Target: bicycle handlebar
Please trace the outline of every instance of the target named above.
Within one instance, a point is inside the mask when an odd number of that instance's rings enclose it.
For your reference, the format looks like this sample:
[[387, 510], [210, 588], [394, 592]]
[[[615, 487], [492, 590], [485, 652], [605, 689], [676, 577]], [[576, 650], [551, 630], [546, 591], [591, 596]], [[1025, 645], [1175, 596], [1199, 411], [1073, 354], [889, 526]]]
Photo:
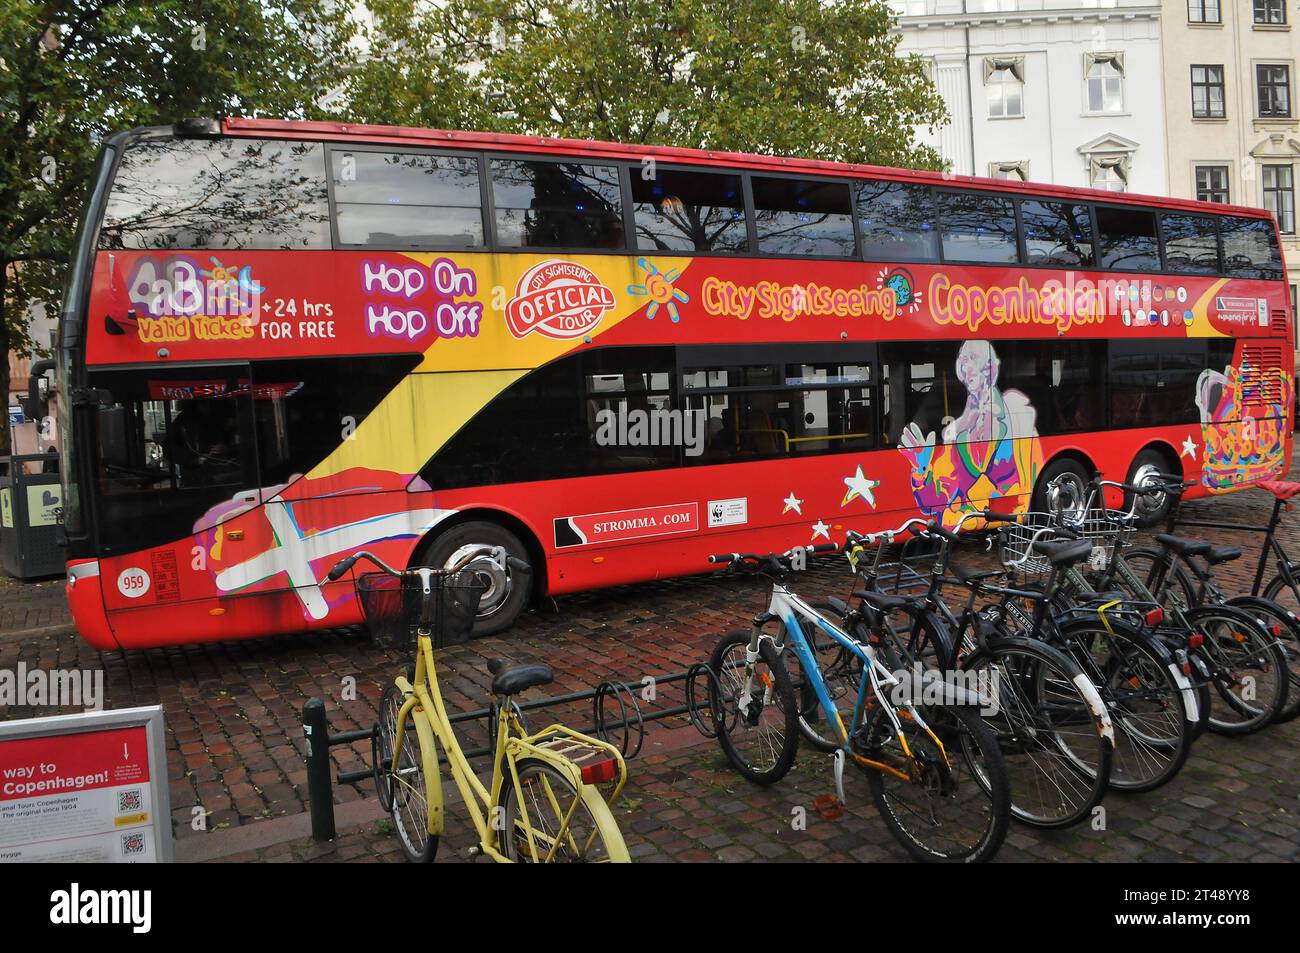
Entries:
[[452, 567], [441, 569], [430, 569], [426, 567], [416, 567], [405, 570], [397, 570], [368, 551], [360, 551], [339, 561], [327, 574], [328, 581], [336, 581], [348, 572], [360, 559], [366, 559], [387, 575], [398, 577], [409, 575], [417, 575], [423, 570], [438, 575], [446, 576], [453, 575], [466, 567], [470, 563], [485, 556], [489, 556], [512, 569], [522, 573], [531, 573], [531, 568], [527, 562], [507, 554], [501, 547], [479, 546], [471, 550]]
[[760, 565], [766, 562], [778, 562], [791, 559], [795, 553], [801, 551], [807, 554], [823, 554], [836, 553], [840, 552], [840, 547], [833, 543], [827, 543], [799, 547], [795, 547], [782, 553], [757, 554], [751, 553], [732, 553], [714, 554], [707, 557], [708, 563], [725, 566], [737, 564], [750, 563]]

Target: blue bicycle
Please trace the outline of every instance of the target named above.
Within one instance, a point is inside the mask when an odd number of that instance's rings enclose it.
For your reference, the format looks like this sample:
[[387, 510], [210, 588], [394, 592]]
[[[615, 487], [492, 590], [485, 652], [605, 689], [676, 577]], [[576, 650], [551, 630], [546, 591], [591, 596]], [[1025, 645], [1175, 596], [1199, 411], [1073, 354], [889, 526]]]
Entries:
[[[722, 554], [708, 560], [731, 571], [756, 573], [772, 583], [768, 609], [754, 618], [752, 627], [722, 637], [710, 657], [710, 709], [714, 731], [728, 760], [747, 780], [766, 785], [782, 779], [794, 763], [800, 739], [800, 705], [784, 655], [789, 649], [797, 660], [802, 686], [811, 690], [839, 745], [832, 754], [837, 798], [844, 804], [844, 768], [849, 763], [865, 773], [872, 796], [890, 832], [915, 859], [936, 862], [978, 862], [993, 858], [1006, 835], [1011, 811], [1010, 787], [997, 738], [979, 715], [990, 700], [957, 685], [936, 683], [939, 676], [915, 664], [884, 622], [884, 614], [908, 607], [912, 599], [862, 591], [869, 633], [865, 642], [845, 632], [785, 585], [789, 575], [804, 567], [809, 556], [840, 550], [832, 544], [772, 554]], [[842, 692], [844, 678], [837, 674], [831, 688], [806, 631], [823, 634], [858, 662], [856, 692]], [[836, 699], [851, 702], [851, 711], [840, 709]]]

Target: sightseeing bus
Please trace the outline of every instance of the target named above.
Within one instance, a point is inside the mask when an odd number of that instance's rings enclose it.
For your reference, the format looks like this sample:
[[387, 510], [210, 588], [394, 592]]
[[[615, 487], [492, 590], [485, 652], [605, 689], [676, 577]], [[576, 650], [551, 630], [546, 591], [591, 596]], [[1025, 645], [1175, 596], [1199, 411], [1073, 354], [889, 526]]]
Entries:
[[485, 559], [478, 633], [502, 631], [536, 598], [707, 571], [706, 554], [820, 544], [919, 514], [951, 526], [970, 509], [1073, 507], [1093, 471], [1132, 481], [1169, 470], [1197, 483], [1188, 496], [1225, 493], [1286, 472], [1290, 460], [1293, 348], [1288, 287], [1274, 219], [1260, 209], [865, 166], [683, 149], [378, 126], [232, 118], [129, 131], [107, 139], [88, 198], [61, 320], [58, 379], [68, 596], [78, 629], [94, 647], [124, 649], [327, 629], [360, 621], [354, 579], [326, 580], [337, 560], [364, 547], [395, 565], [448, 565], [469, 547], [489, 543], [527, 562], [529, 574]]

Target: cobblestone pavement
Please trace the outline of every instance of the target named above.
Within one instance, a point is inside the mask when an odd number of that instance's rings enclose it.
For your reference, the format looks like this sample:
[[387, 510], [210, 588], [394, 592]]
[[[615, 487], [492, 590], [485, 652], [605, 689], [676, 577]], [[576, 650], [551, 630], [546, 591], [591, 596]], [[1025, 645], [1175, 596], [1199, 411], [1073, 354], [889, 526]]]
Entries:
[[[325, 698], [334, 732], [372, 725], [382, 688], [405, 662], [403, 654], [378, 647], [358, 631], [124, 653], [97, 653], [69, 632], [23, 632], [67, 617], [59, 585], [24, 586], [0, 582], [0, 667], [103, 668], [107, 707], [161, 703], [168, 716], [170, 790], [180, 857], [226, 853], [226, 860], [388, 860], [402, 857], [386, 821], [365, 820], [326, 845], [301, 838], [302, 825], [275, 843], [240, 852], [207, 850], [217, 838], [306, 811], [305, 749], [300, 713], [307, 697]], [[750, 785], [729, 769], [715, 742], [681, 743], [692, 731], [652, 726], [643, 753], [630, 764], [631, 778], [618, 812], [635, 858], [645, 860], [865, 860], [905, 858], [879, 820], [861, 777], [848, 780], [848, 810], [836, 821], [820, 817], [813, 799], [833, 791], [828, 758], [804, 750], [792, 774], [769, 790]], [[1044, 833], [1013, 826], [1000, 860], [1286, 861], [1300, 859], [1300, 724], [1299, 720], [1247, 738], [1202, 737], [1176, 781], [1149, 795], [1107, 797], [1104, 829]], [[479, 709], [486, 696], [485, 659], [498, 655], [519, 662], [545, 660], [555, 668], [556, 683], [525, 698], [576, 692], [611, 677], [638, 688], [643, 677], [678, 671], [705, 657], [720, 633], [742, 626], [766, 600], [755, 580], [695, 578], [634, 586], [564, 598], [558, 606], [529, 614], [510, 634], [444, 650], [440, 656], [444, 691], [453, 710]], [[1264, 522], [1273, 498], [1260, 490], [1186, 505], [1187, 517]], [[1220, 577], [1229, 593], [1248, 590], [1259, 540], [1212, 531], [1196, 532], [1217, 542], [1244, 545], [1246, 558], [1222, 568]], [[804, 595], [847, 594], [848, 576], [838, 561], [806, 573], [798, 587]], [[453, 807], [439, 861], [463, 858], [472, 841], [463, 808]], [[339, 771], [367, 766], [369, 744], [333, 749]], [[591, 709], [571, 706], [534, 715], [585, 726]], [[369, 785], [338, 785], [335, 800], [341, 805], [373, 797]], [[647, 710], [682, 704], [681, 685], [663, 685]], [[1287, 547], [1300, 558], [1299, 512], [1284, 530]], [[196, 805], [207, 811], [207, 833], [191, 830]], [[0, 719], [51, 712], [0, 707]], [[796, 829], [797, 808], [807, 813], [806, 829]], [[683, 729], [686, 721], [673, 717], [658, 724]], [[467, 748], [483, 738], [471, 727]]]

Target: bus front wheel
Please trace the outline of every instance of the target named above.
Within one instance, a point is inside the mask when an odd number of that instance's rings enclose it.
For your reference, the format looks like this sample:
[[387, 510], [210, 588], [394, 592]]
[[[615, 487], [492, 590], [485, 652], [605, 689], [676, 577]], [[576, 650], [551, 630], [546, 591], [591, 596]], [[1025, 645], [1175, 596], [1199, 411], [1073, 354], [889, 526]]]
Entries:
[[[471, 563], [469, 567], [479, 574], [486, 586], [480, 601], [479, 612], [473, 631], [474, 636], [484, 636], [498, 633], [512, 626], [529, 599], [532, 577], [507, 568], [503, 569], [490, 559], [484, 558]], [[415, 561], [419, 565], [446, 569], [454, 565], [469, 551], [480, 546], [503, 547], [508, 555], [527, 562], [529, 558], [526, 548], [515, 534], [499, 524], [486, 521], [468, 521], [454, 526], [434, 538]]]

